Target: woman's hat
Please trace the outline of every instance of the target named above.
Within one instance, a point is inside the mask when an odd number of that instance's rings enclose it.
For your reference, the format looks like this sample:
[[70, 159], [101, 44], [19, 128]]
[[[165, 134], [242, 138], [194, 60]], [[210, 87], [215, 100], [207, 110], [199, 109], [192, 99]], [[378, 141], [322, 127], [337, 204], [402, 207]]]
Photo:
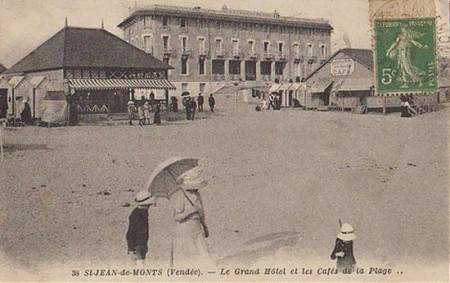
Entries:
[[356, 239], [357, 238], [355, 234], [354, 235], [354, 230], [352, 226], [350, 224], [346, 223], [344, 223], [341, 227], [341, 232], [336, 237], [344, 241], [351, 241]]
[[206, 186], [208, 181], [203, 178], [203, 170], [201, 166], [196, 166], [196, 167], [184, 173], [177, 178], [177, 181], [183, 189], [187, 190], [196, 191]]
[[136, 194], [135, 201], [137, 205], [147, 205], [156, 204], [156, 200], [151, 194], [148, 190], [143, 190]]
[[131, 105], [135, 103], [131, 100], [127, 103], [127, 105]]

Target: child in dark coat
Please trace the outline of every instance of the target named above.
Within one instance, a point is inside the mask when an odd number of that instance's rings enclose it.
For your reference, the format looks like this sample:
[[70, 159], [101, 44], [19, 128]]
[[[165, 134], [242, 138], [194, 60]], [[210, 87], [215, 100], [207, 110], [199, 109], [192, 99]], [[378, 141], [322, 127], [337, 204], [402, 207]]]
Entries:
[[341, 227], [341, 232], [337, 236], [334, 248], [331, 255], [331, 259], [337, 259], [337, 268], [342, 274], [344, 270], [348, 271], [345, 273], [352, 273], [355, 269], [356, 260], [353, 254], [353, 242], [356, 238], [356, 235], [354, 233], [353, 228], [349, 223], [344, 223]]
[[149, 207], [156, 204], [156, 200], [147, 190], [139, 192], [136, 196], [135, 201], [137, 206], [132, 212], [129, 218], [129, 227], [126, 236], [128, 249], [128, 253], [131, 257], [132, 261], [135, 263], [143, 266], [146, 256], [148, 249], [149, 227], [148, 216], [148, 211]]

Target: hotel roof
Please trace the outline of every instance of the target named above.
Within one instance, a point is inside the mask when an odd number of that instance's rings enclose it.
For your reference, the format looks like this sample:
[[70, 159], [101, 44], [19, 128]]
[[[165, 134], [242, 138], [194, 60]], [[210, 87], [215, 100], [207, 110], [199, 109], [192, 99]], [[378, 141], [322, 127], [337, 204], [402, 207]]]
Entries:
[[309, 28], [314, 28], [330, 30], [333, 29], [327, 20], [321, 19], [310, 19], [295, 17], [290, 17], [280, 16], [276, 10], [272, 13], [251, 11], [234, 9], [229, 9], [224, 5], [221, 10], [205, 9], [198, 7], [193, 8], [167, 5], [152, 5], [152, 6], [137, 8], [123, 21], [117, 26], [122, 28], [138, 16], [155, 15], [182, 17], [190, 17], [198, 19], [203, 19], [229, 21], [264, 24], [298, 27]]

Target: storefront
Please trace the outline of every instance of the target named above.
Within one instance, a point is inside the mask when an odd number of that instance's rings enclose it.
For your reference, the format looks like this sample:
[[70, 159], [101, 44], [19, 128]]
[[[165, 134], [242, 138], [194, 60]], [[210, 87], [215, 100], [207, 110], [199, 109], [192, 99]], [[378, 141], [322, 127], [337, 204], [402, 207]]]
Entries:
[[[163, 102], [168, 103], [169, 91], [176, 89], [167, 79], [168, 70], [172, 67], [139, 49], [138, 49], [103, 29], [77, 28], [66, 26], [28, 55], [14, 65], [3, 74], [8, 82], [13, 78], [20, 78], [19, 82], [8, 89], [8, 103], [15, 105], [18, 93], [27, 93], [27, 98], [44, 96], [46, 92], [63, 92], [69, 104], [69, 113], [88, 114], [103, 114], [126, 113], [126, 103], [131, 99], [149, 99], [151, 91], [164, 94]], [[36, 114], [34, 118], [39, 119], [39, 99], [35, 99], [33, 106]], [[8, 116], [18, 116], [14, 107], [8, 107]], [[45, 93], [34, 96], [38, 86]]]

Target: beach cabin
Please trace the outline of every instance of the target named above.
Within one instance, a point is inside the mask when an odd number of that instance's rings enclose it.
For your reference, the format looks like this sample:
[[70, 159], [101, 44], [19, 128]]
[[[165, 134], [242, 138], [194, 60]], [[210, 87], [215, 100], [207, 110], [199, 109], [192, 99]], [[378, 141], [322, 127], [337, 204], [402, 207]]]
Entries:
[[373, 87], [373, 55], [371, 50], [361, 49], [342, 49], [336, 52], [312, 73], [306, 79], [307, 94], [305, 104], [305, 108], [316, 108], [333, 106], [345, 110], [352, 109], [353, 105], [365, 98], [367, 96], [371, 95]]
[[[146, 100], [151, 92], [162, 92], [165, 98], [164, 102], [168, 104], [168, 91], [176, 89], [167, 79], [167, 73], [172, 67], [141, 50], [103, 29], [70, 27], [66, 26], [2, 74], [11, 83], [7, 93], [11, 98], [10, 104], [16, 102], [21, 97], [27, 97], [34, 117], [40, 119], [40, 102], [47, 92], [65, 92], [69, 107], [69, 113], [77, 113], [80, 117], [88, 115], [102, 115], [108, 118], [115, 114], [126, 113], [126, 104], [131, 99], [140, 99], [143, 95]], [[9, 106], [8, 110], [15, 118], [20, 112]]]

